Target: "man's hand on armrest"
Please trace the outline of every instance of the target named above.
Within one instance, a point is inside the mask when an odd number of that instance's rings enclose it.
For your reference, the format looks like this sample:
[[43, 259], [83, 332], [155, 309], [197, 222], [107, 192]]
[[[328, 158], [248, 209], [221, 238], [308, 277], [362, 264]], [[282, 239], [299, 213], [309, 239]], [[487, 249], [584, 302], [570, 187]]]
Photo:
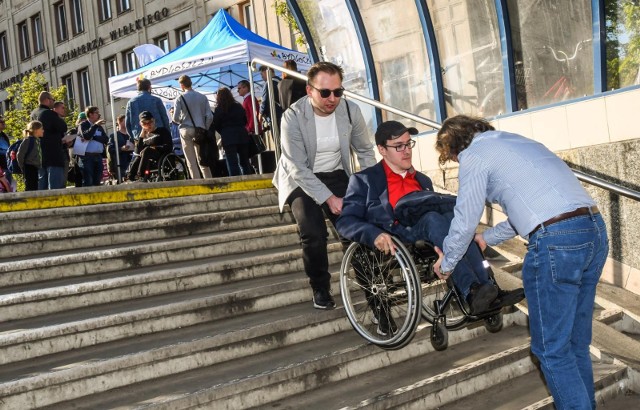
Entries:
[[391, 253], [392, 255], [396, 255], [395, 254], [396, 249], [391, 236], [387, 233], [380, 233], [376, 238], [374, 242], [374, 246], [379, 250], [387, 254]]

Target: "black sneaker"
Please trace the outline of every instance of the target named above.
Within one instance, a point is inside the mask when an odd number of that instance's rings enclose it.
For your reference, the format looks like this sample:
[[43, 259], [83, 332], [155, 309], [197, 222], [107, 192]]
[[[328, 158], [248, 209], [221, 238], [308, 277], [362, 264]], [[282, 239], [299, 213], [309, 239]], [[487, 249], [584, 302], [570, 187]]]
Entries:
[[496, 298], [491, 304], [490, 307], [491, 309], [495, 309], [513, 305], [521, 301], [525, 298], [524, 289], [522, 288], [518, 288], [510, 291], [507, 291], [500, 289]]
[[313, 293], [313, 300], [314, 308], [319, 309], [331, 309], [335, 308], [335, 302], [331, 294], [330, 289], [326, 288], [319, 289], [315, 289]]
[[392, 316], [383, 312], [383, 314], [379, 315], [378, 321], [377, 334], [383, 336], [387, 336], [391, 334], [396, 335], [398, 328]]
[[486, 283], [482, 285], [475, 283], [471, 286], [467, 301], [472, 315], [473, 314], [477, 314], [488, 310], [491, 304], [496, 298], [498, 294], [498, 289], [492, 283]]

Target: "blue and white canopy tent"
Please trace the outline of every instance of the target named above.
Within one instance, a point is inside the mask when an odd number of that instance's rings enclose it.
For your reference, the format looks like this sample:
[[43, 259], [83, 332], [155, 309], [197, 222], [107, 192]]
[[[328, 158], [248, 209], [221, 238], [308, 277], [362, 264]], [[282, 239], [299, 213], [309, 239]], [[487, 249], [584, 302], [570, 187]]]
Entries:
[[[282, 66], [285, 60], [294, 59], [301, 70], [307, 70], [311, 64], [311, 59], [307, 54], [285, 48], [253, 33], [231, 17], [225, 10], [221, 9], [202, 31], [178, 48], [150, 63], [136, 70], [108, 78], [111, 97], [130, 98], [137, 95], [136, 79], [147, 78], [152, 82], [152, 93], [166, 100], [172, 101], [180, 95], [180, 89], [177, 80], [179, 76], [185, 74], [191, 77], [194, 90], [206, 94], [211, 101], [213, 96], [221, 86], [232, 88], [242, 79], [249, 79], [249, 64], [252, 59], [257, 58]], [[258, 72], [253, 74], [251, 81], [255, 78], [257, 83], [262, 83]]]

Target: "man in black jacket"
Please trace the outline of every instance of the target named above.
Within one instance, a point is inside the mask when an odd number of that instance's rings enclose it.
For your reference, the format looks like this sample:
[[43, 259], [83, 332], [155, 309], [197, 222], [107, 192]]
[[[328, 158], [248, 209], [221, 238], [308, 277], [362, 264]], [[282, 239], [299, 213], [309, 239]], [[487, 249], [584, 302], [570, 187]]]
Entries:
[[66, 176], [64, 172], [65, 155], [64, 157], [62, 140], [67, 130], [67, 126], [65, 122], [57, 113], [52, 110], [55, 100], [49, 92], [44, 91], [39, 94], [39, 107], [32, 111], [31, 116], [31, 120], [36, 120], [42, 122], [44, 129], [44, 134], [41, 140], [42, 158], [42, 167], [39, 172], [39, 190], [54, 189], [64, 188], [66, 184]]
[[101, 184], [104, 169], [103, 162], [103, 158], [105, 150], [105, 146], [108, 142], [108, 136], [102, 126], [106, 121], [102, 119], [98, 107], [90, 106], [85, 109], [87, 120], [81, 123], [79, 127], [79, 134], [84, 145], [84, 151], [83, 155], [78, 155], [78, 164], [82, 173], [83, 187], [98, 186]]

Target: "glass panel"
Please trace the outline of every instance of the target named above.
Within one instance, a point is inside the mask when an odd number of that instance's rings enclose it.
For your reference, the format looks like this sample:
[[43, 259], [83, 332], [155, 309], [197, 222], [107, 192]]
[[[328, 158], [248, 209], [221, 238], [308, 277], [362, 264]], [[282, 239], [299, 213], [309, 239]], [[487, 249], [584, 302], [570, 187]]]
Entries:
[[86, 70], [80, 72], [80, 77], [82, 97], [82, 103], [84, 107], [91, 105], [91, 94], [90, 85], [89, 72]]
[[36, 54], [44, 50], [44, 42], [43, 38], [41, 18], [39, 14], [34, 16], [32, 22], [33, 26], [34, 48]]
[[616, 1], [612, 0], [605, 2], [606, 28], [607, 87], [608, 91], [628, 86], [640, 84], [640, 55], [638, 51], [640, 47], [640, 4], [636, 1], [620, 0]]
[[60, 3], [56, 5], [57, 28], [58, 42], [66, 41], [67, 37], [67, 26], [66, 13], [64, 3]]
[[[351, 16], [344, 1], [326, 0], [299, 0], [298, 4], [306, 21], [321, 60], [329, 61], [341, 66], [344, 71], [344, 78], [343, 85], [347, 90], [367, 97], [372, 98], [368, 84], [369, 80], [366, 75], [364, 59], [359, 42]], [[373, 134], [375, 124], [375, 113], [372, 106], [355, 101], [360, 107], [368, 127]]]
[[508, 11], [511, 22], [512, 40], [514, 55], [518, 108], [522, 109], [539, 106], [593, 94], [593, 66], [591, 0], [558, 1], [554, 0], [508, 0]]
[[81, 0], [73, 0], [73, 4], [74, 28], [74, 34], [76, 34], [84, 32], [84, 26], [82, 8]]
[[[383, 1], [357, 0], [358, 5], [369, 40], [378, 76], [381, 102], [408, 112], [434, 120], [436, 116], [434, 110], [432, 85], [428, 57], [423, 33], [415, 1], [411, 0], [401, 0]], [[383, 120], [399, 119], [407, 125], [415, 126], [421, 130], [429, 130], [429, 127], [406, 120], [397, 115], [383, 111]]]
[[99, 4], [100, 14], [100, 21], [103, 21], [111, 19], [112, 15], [111, 8], [111, 0], [98, 0]]
[[7, 35], [4, 31], [0, 36], [0, 69], [7, 69], [10, 65], [8, 45], [7, 40]]
[[21, 47], [21, 56], [23, 60], [30, 57], [30, 46], [29, 41], [28, 28], [26, 23], [21, 23], [19, 26], [20, 39]]
[[494, 116], [505, 112], [505, 102], [502, 59], [496, 13], [494, 0], [428, 0], [427, 2], [434, 26], [439, 53], [447, 114], [449, 116], [461, 114], [484, 116]]

